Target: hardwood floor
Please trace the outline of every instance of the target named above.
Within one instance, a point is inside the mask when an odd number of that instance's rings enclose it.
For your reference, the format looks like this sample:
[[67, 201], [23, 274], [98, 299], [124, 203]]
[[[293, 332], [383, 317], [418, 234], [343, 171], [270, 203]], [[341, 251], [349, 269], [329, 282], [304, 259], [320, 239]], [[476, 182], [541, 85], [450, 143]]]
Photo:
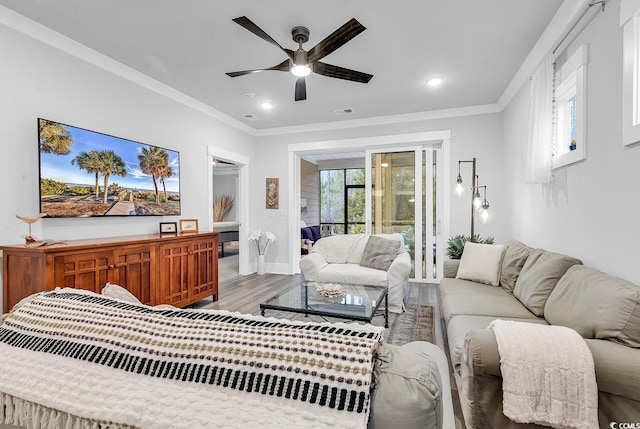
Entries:
[[[205, 299], [192, 304], [189, 308], [198, 308], [221, 309], [229, 311], [235, 311], [243, 313], [260, 314], [259, 304], [265, 301], [277, 293], [301, 281], [302, 275], [285, 275], [269, 274], [261, 275], [253, 274], [246, 276], [241, 276], [226, 280], [221, 280], [219, 287], [220, 300], [213, 302], [209, 299]], [[405, 304], [429, 305], [434, 307], [435, 337], [435, 342], [449, 357], [448, 348], [443, 328], [437, 285], [410, 282], [406, 291]], [[456, 429], [467, 429], [463, 421], [458, 394], [456, 389], [455, 380], [451, 377], [452, 394], [454, 406], [454, 413], [456, 420]]]

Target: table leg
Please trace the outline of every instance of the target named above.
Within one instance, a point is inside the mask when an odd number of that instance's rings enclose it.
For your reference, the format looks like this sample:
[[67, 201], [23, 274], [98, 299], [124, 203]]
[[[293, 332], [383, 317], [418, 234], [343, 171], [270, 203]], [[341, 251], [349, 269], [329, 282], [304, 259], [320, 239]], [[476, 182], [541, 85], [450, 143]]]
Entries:
[[263, 316], [264, 318], [265, 314], [265, 309], [261, 309], [261, 316]]

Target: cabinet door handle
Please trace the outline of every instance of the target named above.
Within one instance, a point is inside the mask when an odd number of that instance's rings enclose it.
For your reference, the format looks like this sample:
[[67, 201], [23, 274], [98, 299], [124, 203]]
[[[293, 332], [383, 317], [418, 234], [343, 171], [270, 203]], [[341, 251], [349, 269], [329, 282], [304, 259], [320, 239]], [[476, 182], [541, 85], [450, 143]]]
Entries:
[[111, 269], [115, 269], [116, 267], [116, 265], [115, 264], [111, 264], [106, 268]]

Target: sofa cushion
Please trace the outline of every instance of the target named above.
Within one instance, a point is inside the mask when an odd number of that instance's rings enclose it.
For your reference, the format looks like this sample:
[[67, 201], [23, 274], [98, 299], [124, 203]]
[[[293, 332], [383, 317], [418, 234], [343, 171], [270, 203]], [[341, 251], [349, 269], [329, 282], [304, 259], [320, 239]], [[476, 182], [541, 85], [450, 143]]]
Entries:
[[359, 264], [329, 264], [319, 271], [316, 281], [327, 282], [361, 284], [375, 285], [382, 286], [386, 286], [388, 281], [387, 272], [360, 266]]
[[502, 262], [500, 274], [500, 285], [508, 292], [513, 293], [519, 275], [529, 255], [533, 249], [530, 247], [516, 240], [509, 240], [504, 243], [505, 247], [505, 251]]
[[369, 428], [386, 428], [395, 427], [411, 429], [416, 428], [442, 428], [443, 412], [441, 380], [440, 373], [436, 363], [429, 355], [412, 350], [408, 347], [391, 345], [384, 343], [378, 349], [374, 369], [374, 374], [377, 384], [372, 399], [371, 414]]
[[467, 241], [465, 244], [459, 267], [455, 278], [474, 281], [485, 284], [489, 284], [497, 287], [499, 283], [500, 266], [504, 249], [504, 245], [494, 245], [474, 243]]
[[581, 266], [574, 266], [567, 271], [549, 297], [545, 310], [545, 318], [552, 324], [566, 326], [575, 330], [585, 338], [604, 339], [614, 341], [632, 347], [640, 347], [640, 287], [620, 278], [599, 271], [593, 268]]
[[363, 235], [358, 234], [354, 235], [350, 235], [337, 235], [325, 237], [315, 243], [312, 249], [312, 253], [320, 253], [329, 264], [341, 264], [351, 262], [350, 257], [354, 248], [359, 240], [363, 239]]
[[532, 312], [537, 316], [543, 316], [545, 305], [547, 299], [559, 280], [572, 265], [581, 264], [581, 260], [564, 255], [539, 249], [534, 249], [531, 252], [521, 271], [516, 283], [514, 290], [514, 295]]
[[511, 318], [534, 319], [537, 317], [526, 308], [512, 295], [504, 292], [505, 296], [461, 295], [457, 295], [447, 296], [442, 299], [442, 313], [444, 318], [447, 323], [456, 315], [464, 315], [493, 316], [497, 318]]
[[399, 241], [391, 240], [386, 238], [370, 235], [366, 244], [360, 263], [361, 266], [380, 270], [387, 271], [398, 253], [400, 245]]
[[[473, 281], [451, 278], [443, 278], [441, 281], [439, 286], [441, 297], [452, 295], [483, 296], [507, 296], [511, 295], [501, 288], [474, 282]], [[466, 299], [473, 299], [471, 298], [463, 298]]]

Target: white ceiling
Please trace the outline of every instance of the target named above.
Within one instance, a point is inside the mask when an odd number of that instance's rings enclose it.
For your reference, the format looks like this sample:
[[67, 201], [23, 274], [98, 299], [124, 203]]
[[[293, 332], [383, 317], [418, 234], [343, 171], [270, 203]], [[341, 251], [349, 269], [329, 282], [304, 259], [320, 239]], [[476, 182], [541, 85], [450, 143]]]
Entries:
[[[423, 112], [496, 103], [561, 4], [562, 0], [324, 0], [245, 0], [223, 1], [201, 0], [0, 0], [0, 4], [174, 88], [256, 129], [274, 128]], [[283, 52], [233, 22], [233, 18], [245, 15], [286, 48], [295, 49], [296, 45], [291, 38], [291, 28], [302, 25], [311, 29], [310, 40], [303, 47], [308, 50], [354, 16], [366, 27], [365, 31], [327, 57], [322, 61], [375, 75], [368, 85], [324, 77], [316, 74], [307, 77], [307, 101], [294, 102], [295, 77], [289, 73], [271, 71], [234, 78], [227, 77], [224, 72], [271, 67], [287, 58]], [[433, 76], [443, 77], [444, 83], [438, 88], [427, 87], [424, 81]], [[261, 110], [259, 103], [269, 100], [275, 107], [269, 111]], [[352, 108], [353, 114], [336, 116], [334, 110]], [[259, 121], [247, 121], [242, 114], [256, 115]], [[253, 92], [253, 99], [243, 95], [247, 91]]]

